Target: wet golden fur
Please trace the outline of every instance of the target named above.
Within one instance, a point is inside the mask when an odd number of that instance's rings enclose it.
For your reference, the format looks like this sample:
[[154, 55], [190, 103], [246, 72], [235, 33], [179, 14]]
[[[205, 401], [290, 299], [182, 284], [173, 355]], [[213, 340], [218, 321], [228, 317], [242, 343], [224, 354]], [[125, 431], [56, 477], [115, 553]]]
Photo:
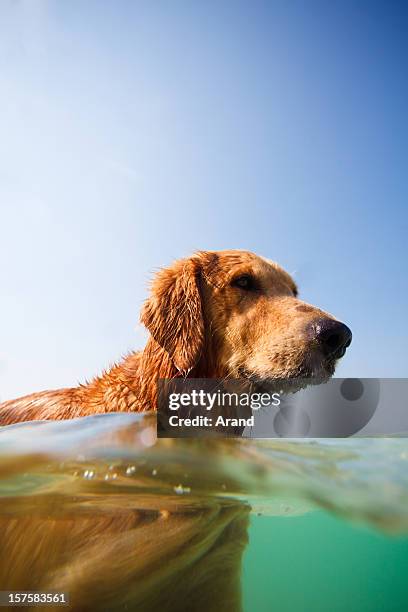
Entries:
[[[198, 252], [191, 257], [177, 261], [171, 267], [161, 270], [154, 279], [150, 296], [142, 309], [141, 320], [150, 332], [150, 337], [143, 351], [131, 353], [123, 361], [90, 382], [76, 387], [36, 393], [0, 404], [0, 423], [4, 425], [21, 421], [44, 419], [66, 419], [107, 412], [155, 410], [156, 406], [156, 383], [158, 378], [170, 378], [180, 376], [217, 378], [222, 377], [241, 377], [256, 382], [274, 379], [293, 379], [297, 377], [330, 376], [334, 370], [334, 362], [323, 361], [306, 332], [307, 324], [318, 318], [333, 318], [319, 309], [298, 300], [296, 286], [290, 275], [275, 263], [247, 251], [222, 251], [218, 252]], [[257, 281], [254, 290], [246, 291], [234, 285], [234, 280], [241, 275], [250, 275]]]

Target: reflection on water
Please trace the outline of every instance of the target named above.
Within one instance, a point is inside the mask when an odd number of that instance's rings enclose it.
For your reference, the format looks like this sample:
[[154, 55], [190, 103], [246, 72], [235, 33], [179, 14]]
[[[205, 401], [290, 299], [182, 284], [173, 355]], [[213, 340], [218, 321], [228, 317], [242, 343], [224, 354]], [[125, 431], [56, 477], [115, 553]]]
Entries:
[[24, 424], [3, 428], [0, 432], [0, 549], [2, 553], [0, 568], [0, 590], [61, 590], [69, 592], [72, 610], [241, 610], [241, 559], [247, 543], [249, 516], [298, 516], [317, 509], [325, 509], [337, 516], [371, 526], [388, 534], [400, 535], [408, 532], [408, 445], [405, 439], [354, 439], [330, 441], [246, 440], [155, 440], [155, 419], [150, 415], [110, 414], [72, 421]]

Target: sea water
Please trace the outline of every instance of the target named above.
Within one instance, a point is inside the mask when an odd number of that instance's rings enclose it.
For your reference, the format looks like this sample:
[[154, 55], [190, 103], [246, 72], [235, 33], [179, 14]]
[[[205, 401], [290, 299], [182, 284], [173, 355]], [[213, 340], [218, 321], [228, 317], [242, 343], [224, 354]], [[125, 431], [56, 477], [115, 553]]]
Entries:
[[247, 612], [408, 611], [408, 444], [405, 438], [363, 438], [321, 440], [155, 440], [155, 420], [151, 415], [109, 414], [70, 421], [21, 424], [0, 429], [0, 590], [60, 591], [68, 592], [71, 610], [241, 610]]

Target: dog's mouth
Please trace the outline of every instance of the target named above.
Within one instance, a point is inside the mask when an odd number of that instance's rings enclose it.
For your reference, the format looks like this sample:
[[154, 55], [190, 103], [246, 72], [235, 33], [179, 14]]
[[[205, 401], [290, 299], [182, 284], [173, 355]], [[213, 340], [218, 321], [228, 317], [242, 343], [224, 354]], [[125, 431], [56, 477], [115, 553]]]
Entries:
[[244, 367], [238, 368], [238, 377], [247, 380], [257, 391], [279, 391], [287, 393], [294, 393], [309, 386], [322, 384], [328, 381], [334, 374], [337, 362], [340, 357], [334, 356], [324, 357], [320, 351], [309, 351], [302, 362], [295, 369], [281, 373], [275, 371], [265, 375], [248, 369]]

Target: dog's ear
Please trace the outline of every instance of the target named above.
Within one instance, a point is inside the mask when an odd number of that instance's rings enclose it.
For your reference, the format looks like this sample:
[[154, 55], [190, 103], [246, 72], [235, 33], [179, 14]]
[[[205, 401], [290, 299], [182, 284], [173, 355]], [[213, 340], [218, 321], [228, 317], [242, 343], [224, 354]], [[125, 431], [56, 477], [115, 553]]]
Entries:
[[178, 261], [172, 267], [160, 271], [156, 276], [152, 285], [151, 295], [142, 308], [141, 321], [146, 327], [156, 342], [168, 353], [177, 369], [185, 375], [196, 365], [200, 357], [204, 340], [204, 324], [199, 284], [200, 265], [198, 260], [192, 258]]

